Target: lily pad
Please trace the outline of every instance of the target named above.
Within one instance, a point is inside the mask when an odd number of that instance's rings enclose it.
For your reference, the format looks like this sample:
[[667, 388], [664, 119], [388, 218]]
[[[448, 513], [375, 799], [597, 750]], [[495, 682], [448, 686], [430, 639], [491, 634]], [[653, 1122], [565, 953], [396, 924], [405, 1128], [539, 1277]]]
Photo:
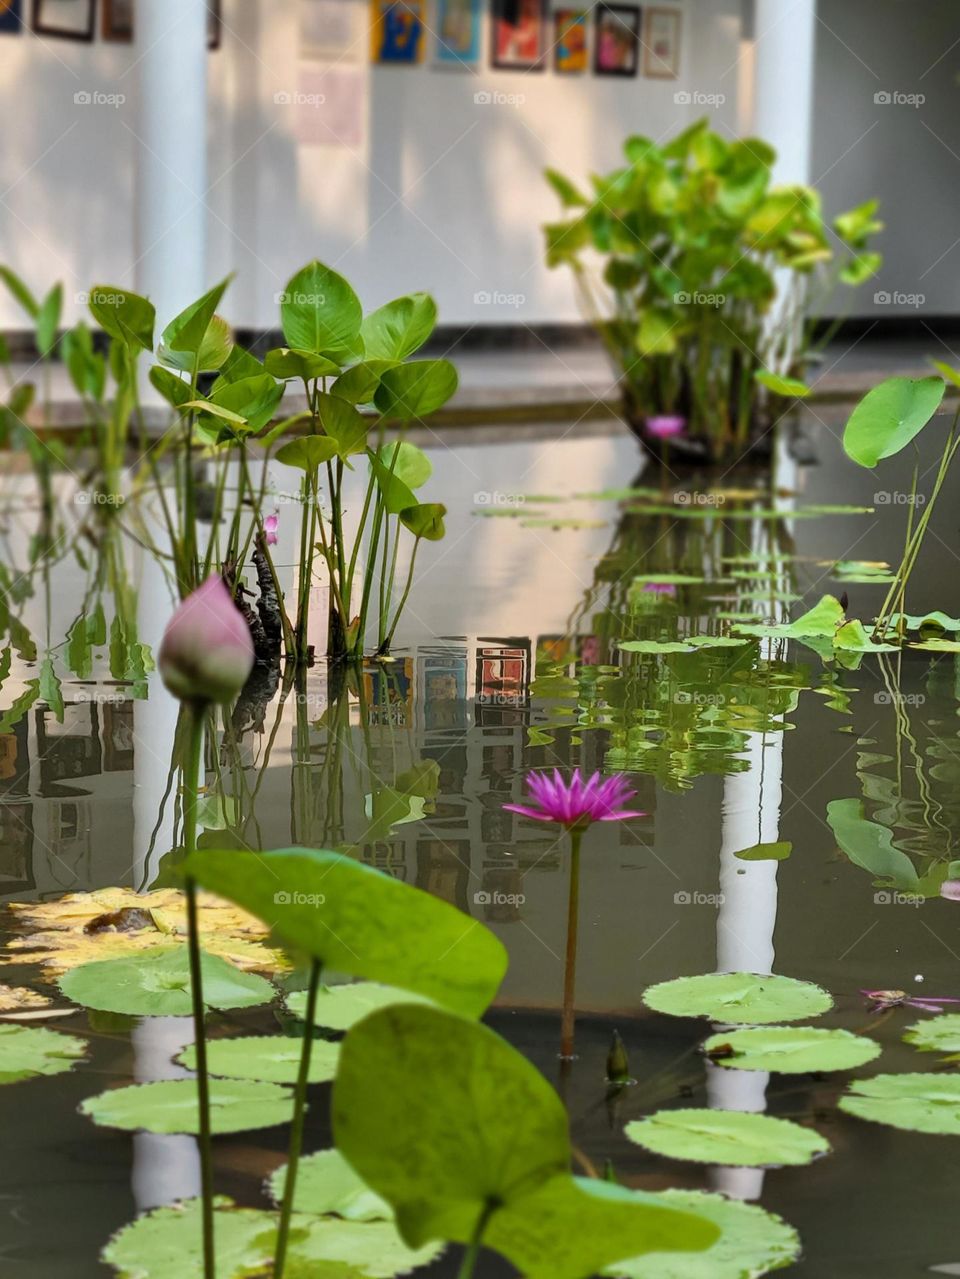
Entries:
[[665, 574], [649, 574], [636, 576], [632, 579], [634, 585], [658, 584], [663, 585], [691, 585], [704, 583], [707, 579], [701, 576], [682, 574]]
[[[199, 1133], [199, 1114], [196, 1079], [182, 1079], [116, 1088], [86, 1099], [79, 1109], [99, 1125], [127, 1130], [143, 1130], [158, 1133]], [[289, 1122], [293, 1097], [290, 1089], [271, 1083], [212, 1079], [210, 1088], [211, 1130], [215, 1133], [226, 1133], [271, 1127]]]
[[[302, 1039], [277, 1035], [273, 1036], [244, 1036], [211, 1040], [207, 1045], [207, 1059], [209, 1071], [212, 1075], [226, 1078], [292, 1084], [297, 1081], [302, 1045]], [[330, 1081], [335, 1077], [339, 1052], [339, 1045], [316, 1040], [312, 1045], [308, 1082], [316, 1084]], [[175, 1058], [188, 1069], [196, 1070], [196, 1045], [191, 1045]]]
[[933, 1134], [960, 1135], [960, 1073], [908, 1073], [896, 1075], [889, 1074], [852, 1082], [847, 1093], [838, 1101], [839, 1108], [847, 1113], [869, 1121], [882, 1123], [904, 1130]]
[[760, 843], [738, 851], [734, 854], [738, 859], [748, 861], [762, 861], [766, 860], [781, 861], [789, 857], [793, 847], [791, 841], [777, 841], [779, 842]]
[[704, 1044], [704, 1052], [719, 1065], [736, 1069], [796, 1073], [816, 1072], [854, 1069], [876, 1058], [881, 1053], [881, 1046], [873, 1040], [844, 1030], [809, 1027], [774, 1026], [767, 1028], [753, 1028], [713, 1035]]
[[960, 1014], [943, 1014], [914, 1024], [904, 1032], [903, 1039], [921, 1051], [948, 1053], [960, 1053]]
[[745, 973], [716, 973], [677, 978], [648, 988], [643, 997], [644, 1003], [652, 1010], [676, 1016], [705, 1017], [718, 1022], [747, 1025], [802, 1020], [821, 1015], [832, 1007], [833, 999], [825, 990], [811, 983], [779, 975], [760, 975]]
[[800, 1255], [800, 1240], [796, 1231], [779, 1217], [753, 1204], [727, 1199], [723, 1195], [673, 1189], [646, 1196], [650, 1200], [660, 1200], [664, 1205], [695, 1213], [714, 1222], [723, 1231], [718, 1241], [701, 1253], [656, 1253], [616, 1263], [604, 1273], [621, 1279], [759, 1279], [763, 1275], [791, 1264]]
[[[60, 988], [67, 997], [89, 1008], [135, 1016], [189, 1016], [192, 1011], [188, 949], [182, 946], [154, 948], [127, 958], [117, 958], [81, 965], [61, 977]], [[208, 1008], [227, 1009], [257, 1006], [268, 1002], [277, 994], [269, 981], [255, 974], [244, 972], [218, 956], [201, 954], [201, 967], [204, 1002]]]
[[686, 637], [682, 640], [674, 641], [632, 640], [619, 642], [618, 647], [623, 651], [645, 653], [687, 653], [709, 648], [724, 648], [741, 647], [750, 641], [747, 637], [699, 635]]
[[87, 1052], [87, 1041], [72, 1035], [63, 1034], [44, 1028], [34, 1028], [12, 1024], [0, 1026], [0, 1084], [12, 1083], [39, 1076], [56, 1075], [70, 1070]]
[[[314, 1153], [301, 1159], [298, 1168], [294, 1207], [294, 1211], [315, 1214], [332, 1214], [351, 1221], [393, 1220], [393, 1213], [388, 1203], [367, 1186], [336, 1148]], [[283, 1165], [274, 1172], [268, 1183], [270, 1195], [278, 1205], [282, 1200], [285, 1185], [287, 1165]]]
[[828, 1142], [816, 1132], [789, 1121], [761, 1114], [710, 1109], [678, 1109], [661, 1111], [626, 1125], [625, 1134], [630, 1140], [657, 1154], [676, 1159], [729, 1166], [768, 1167], [806, 1164], [829, 1150]]
[[[318, 991], [315, 1021], [315, 1025], [331, 1030], [346, 1031], [368, 1014], [381, 1008], [400, 1003], [432, 1003], [410, 992], [372, 982], [359, 982], [322, 988]], [[307, 995], [305, 991], [296, 991], [287, 996], [287, 1006], [296, 1016], [304, 1018], [306, 1010]]]
[[317, 1279], [328, 1274], [334, 1279], [387, 1279], [408, 1273], [435, 1260], [443, 1250], [443, 1244], [430, 1242], [413, 1250], [405, 1244], [392, 1221], [359, 1222], [334, 1218], [315, 1218], [294, 1216], [292, 1220], [293, 1229], [286, 1273], [292, 1279]]

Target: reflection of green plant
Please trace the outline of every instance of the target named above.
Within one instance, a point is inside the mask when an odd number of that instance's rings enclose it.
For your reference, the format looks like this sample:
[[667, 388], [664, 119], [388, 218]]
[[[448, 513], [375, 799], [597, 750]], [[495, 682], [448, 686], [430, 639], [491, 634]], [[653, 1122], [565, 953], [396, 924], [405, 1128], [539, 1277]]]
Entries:
[[[595, 325], [624, 376], [628, 411], [634, 417], [676, 412], [687, 415], [694, 432], [708, 436], [721, 448], [747, 441], [761, 402], [770, 394], [792, 398], [807, 390], [786, 375], [803, 370], [806, 321], [811, 302], [811, 284], [825, 297], [838, 281], [854, 287], [870, 277], [880, 265], [880, 255], [865, 250], [871, 236], [880, 229], [874, 200], [837, 217], [830, 228], [823, 219], [819, 194], [809, 186], [770, 188], [774, 150], [758, 139], [726, 141], [700, 120], [662, 148], [646, 137], [631, 136], [624, 145], [627, 165], [593, 181], [593, 193], [586, 195], [553, 170], [546, 174], [569, 216], [545, 227], [548, 263], [570, 265]], [[583, 258], [592, 250], [606, 260], [600, 295]], [[785, 297], [777, 301], [777, 271], [790, 277]], [[836, 263], [830, 235], [848, 251], [842, 263]]]

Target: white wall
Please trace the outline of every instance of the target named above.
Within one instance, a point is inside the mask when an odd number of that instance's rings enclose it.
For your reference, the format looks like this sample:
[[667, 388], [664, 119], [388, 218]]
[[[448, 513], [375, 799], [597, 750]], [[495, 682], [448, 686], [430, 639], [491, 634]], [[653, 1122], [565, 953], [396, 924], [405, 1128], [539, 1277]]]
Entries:
[[[354, 283], [368, 307], [418, 287], [435, 293], [444, 323], [553, 322], [578, 319], [569, 277], [543, 268], [540, 223], [556, 216], [557, 201], [541, 177], [546, 165], [579, 177], [617, 164], [621, 139], [638, 131], [662, 139], [689, 123], [703, 108], [674, 103], [678, 90], [725, 94], [727, 101], [712, 113], [728, 132], [736, 118], [739, 0], [680, 0], [684, 21], [681, 75], [677, 81], [507, 73], [489, 69], [486, 42], [479, 72], [369, 66], [365, 40], [360, 63], [369, 92], [364, 143], [355, 149], [298, 145], [295, 134], [296, 108], [276, 102], [274, 95], [297, 92], [298, 0], [225, 0], [223, 48], [211, 56], [209, 276], [239, 271], [226, 311], [234, 323], [265, 328], [277, 325], [276, 296], [293, 270], [315, 255], [336, 266]], [[8, 122], [0, 162], [0, 255], [40, 291], [60, 277], [67, 282], [69, 322], [84, 310], [74, 296], [96, 281], [136, 286], [133, 169], [144, 157], [137, 135], [137, 48], [114, 44], [77, 45], [26, 35], [0, 37], [0, 117]], [[517, 106], [474, 103], [474, 94], [483, 89], [524, 97]], [[522, 305], [476, 305], [475, 292], [523, 295]], [[75, 93], [124, 95], [123, 103], [76, 105]], [[0, 327], [20, 324], [15, 306], [0, 296]]]

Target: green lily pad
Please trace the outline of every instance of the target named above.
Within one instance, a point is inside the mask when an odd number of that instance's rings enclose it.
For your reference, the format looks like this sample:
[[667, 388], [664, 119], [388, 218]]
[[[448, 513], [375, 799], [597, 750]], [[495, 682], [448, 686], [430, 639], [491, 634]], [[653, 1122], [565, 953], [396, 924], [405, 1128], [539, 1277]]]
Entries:
[[791, 841], [781, 841], [777, 842], [762, 843], [737, 851], [734, 855], [739, 859], [747, 861], [761, 861], [765, 860], [782, 861], [789, 857], [793, 847]]
[[960, 641], [941, 638], [931, 638], [923, 641], [911, 642], [908, 646], [912, 649], [931, 652], [950, 653], [960, 653]]
[[917, 631], [925, 629], [941, 629], [945, 631], [960, 631], [960, 620], [938, 610], [934, 610], [929, 613], [921, 615], [912, 615], [897, 613], [891, 614], [888, 620], [887, 629], [893, 631], [897, 630], [901, 621], [905, 623], [907, 629]]
[[[315, 1025], [331, 1030], [346, 1031], [368, 1014], [381, 1008], [400, 1003], [432, 1003], [410, 992], [372, 982], [359, 982], [321, 988], [318, 992], [316, 1010]], [[305, 991], [296, 991], [287, 996], [287, 1006], [297, 1017], [304, 1018], [306, 1011], [307, 995]]]
[[320, 1279], [328, 1274], [333, 1279], [391, 1279], [434, 1261], [443, 1251], [443, 1244], [430, 1242], [413, 1250], [405, 1244], [392, 1221], [359, 1222], [334, 1218], [294, 1217], [286, 1274], [291, 1279]]
[[811, 983], [779, 975], [758, 975], [746, 973], [716, 973], [677, 978], [648, 988], [643, 997], [644, 1003], [652, 1010], [676, 1016], [706, 1017], [713, 1021], [746, 1025], [802, 1020], [820, 1015], [832, 1008], [833, 998], [821, 988]]
[[35, 1077], [55, 1075], [68, 1071], [87, 1053], [87, 1042], [75, 1036], [61, 1033], [45, 1028], [28, 1027], [15, 1024], [0, 1025], [0, 1084], [8, 1084]]
[[869, 1079], [853, 1081], [838, 1104], [841, 1111], [869, 1121], [882, 1123], [904, 1130], [933, 1134], [960, 1135], [960, 1072], [938, 1074], [916, 1073], [879, 1075]]
[[[294, 1211], [315, 1214], [332, 1214], [348, 1220], [359, 1221], [393, 1220], [393, 1213], [388, 1203], [367, 1186], [336, 1148], [314, 1153], [301, 1159], [298, 1168], [294, 1207]], [[286, 1180], [287, 1165], [283, 1165], [273, 1173], [268, 1183], [269, 1193], [277, 1204], [281, 1203]]]
[[[79, 1109], [99, 1125], [127, 1130], [143, 1130], [158, 1133], [199, 1133], [199, 1114], [196, 1079], [182, 1079], [116, 1088], [86, 1099]], [[227, 1133], [270, 1127], [289, 1122], [293, 1096], [290, 1089], [271, 1083], [213, 1079], [210, 1086], [211, 1130], [215, 1133]]]
[[709, 648], [724, 648], [741, 647], [750, 640], [746, 637], [698, 635], [686, 637], [679, 641], [632, 640], [619, 642], [618, 647], [623, 651], [645, 653], [687, 653]]
[[767, 1028], [752, 1028], [714, 1035], [705, 1042], [704, 1051], [719, 1065], [736, 1069], [796, 1073], [816, 1072], [854, 1069], [876, 1058], [881, 1053], [881, 1046], [873, 1040], [844, 1030], [809, 1027], [776, 1026]]
[[[245, 1036], [212, 1040], [207, 1043], [207, 1061], [210, 1074], [226, 1078], [292, 1084], [297, 1081], [302, 1045], [302, 1039], [278, 1035], [274, 1036]], [[339, 1052], [339, 1045], [316, 1040], [312, 1045], [308, 1082], [315, 1084], [330, 1081], [335, 1077]], [[196, 1070], [196, 1045], [191, 1045], [175, 1058], [188, 1069]]]
[[960, 1053], [960, 1013], [940, 1015], [918, 1022], [907, 1028], [903, 1035], [904, 1041], [923, 1051], [947, 1053]]
[[682, 574], [665, 574], [648, 574], [633, 577], [633, 585], [657, 584], [662, 585], [686, 585], [701, 584], [707, 581], [705, 577]]
[[[67, 997], [88, 1008], [134, 1016], [189, 1016], [192, 1011], [188, 948], [179, 944], [174, 947], [156, 947], [125, 957], [83, 964], [67, 972], [60, 980], [60, 988]], [[204, 953], [200, 956], [204, 1003], [208, 1008], [225, 1009], [252, 1007], [269, 1002], [277, 994], [270, 982], [258, 975], [240, 970], [222, 958]]]
[[759, 1279], [763, 1275], [790, 1265], [800, 1254], [800, 1240], [796, 1231], [780, 1218], [756, 1205], [728, 1199], [721, 1195], [702, 1192], [670, 1189], [647, 1197], [660, 1200], [664, 1205], [695, 1213], [714, 1222], [723, 1231], [718, 1241], [701, 1253], [656, 1253], [616, 1263], [605, 1272], [620, 1279]]
[[708, 1109], [661, 1110], [643, 1119], [626, 1124], [625, 1135], [631, 1140], [657, 1154], [676, 1159], [729, 1166], [762, 1167], [802, 1165], [829, 1151], [829, 1143], [816, 1132], [789, 1121], [761, 1114]]

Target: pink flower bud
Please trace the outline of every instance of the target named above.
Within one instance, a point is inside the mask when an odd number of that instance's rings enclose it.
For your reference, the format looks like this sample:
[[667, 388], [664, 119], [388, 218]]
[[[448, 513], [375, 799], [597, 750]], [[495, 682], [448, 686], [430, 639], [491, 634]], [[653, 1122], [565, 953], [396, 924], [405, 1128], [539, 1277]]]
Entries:
[[686, 418], [678, 415], [653, 415], [646, 418], [646, 427], [648, 434], [652, 437], [660, 439], [669, 439], [683, 434], [686, 429]]
[[278, 541], [279, 514], [276, 512], [264, 518], [263, 525], [265, 537], [267, 545], [276, 545]]
[[158, 655], [158, 665], [164, 685], [179, 700], [222, 703], [229, 701], [245, 684], [254, 663], [254, 649], [247, 624], [219, 576], [211, 576], [180, 605], [167, 625]]

